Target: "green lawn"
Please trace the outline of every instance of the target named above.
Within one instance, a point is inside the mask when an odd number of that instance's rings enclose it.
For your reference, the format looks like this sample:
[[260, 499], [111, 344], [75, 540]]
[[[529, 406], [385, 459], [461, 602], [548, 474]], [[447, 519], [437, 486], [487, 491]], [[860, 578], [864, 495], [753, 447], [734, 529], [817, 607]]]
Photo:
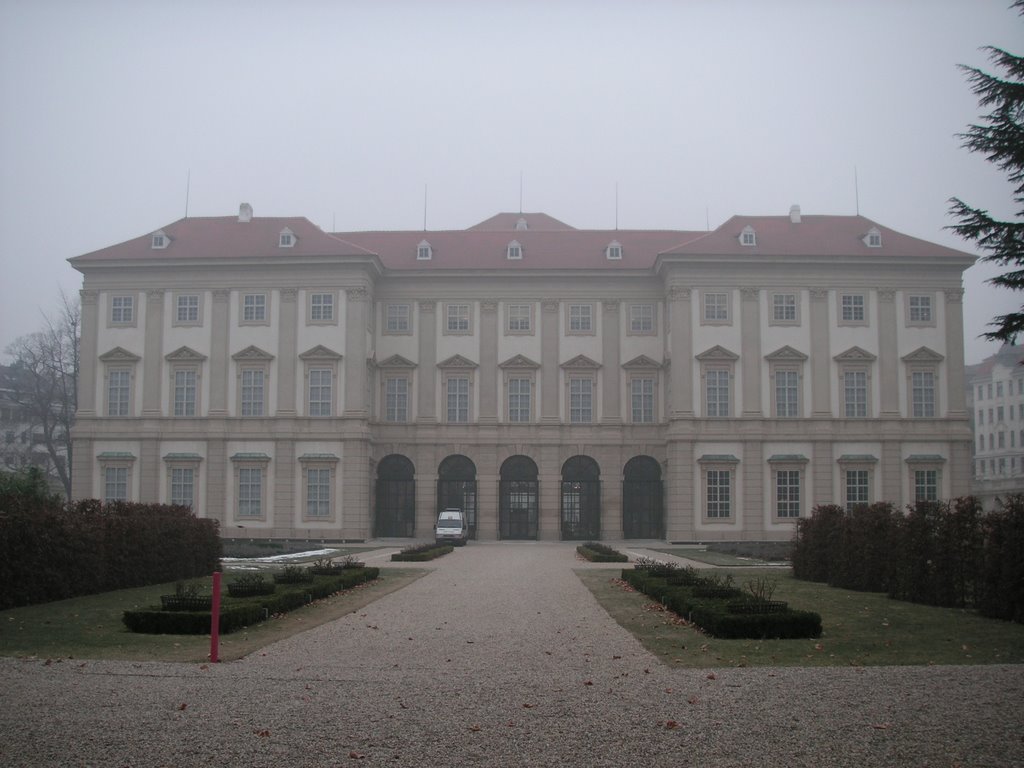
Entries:
[[[97, 658], [202, 662], [209, 657], [210, 636], [153, 635], [130, 633], [121, 621], [123, 610], [158, 605], [160, 595], [174, 593], [174, 583], [104, 593], [33, 606], [10, 609], [0, 612], [0, 656], [51, 658]], [[221, 637], [220, 656], [221, 660], [234, 660], [276, 641], [341, 617], [403, 587], [429, 571], [409, 568], [397, 569], [382, 569], [377, 580], [262, 623]], [[188, 581], [209, 593], [210, 578]], [[225, 583], [232, 577], [226, 574]]]
[[773, 564], [768, 561], [751, 557], [741, 557], [726, 553], [709, 550], [702, 550], [687, 548], [660, 548], [652, 550], [654, 551], [675, 556], [712, 566], [735, 568], [746, 567], [763, 567]]
[[787, 601], [794, 608], [817, 611], [822, 617], [823, 637], [809, 640], [719, 640], [705, 636], [641, 594], [628, 591], [617, 579], [617, 571], [581, 570], [575, 572], [609, 614], [666, 664], [695, 668], [718, 666], [832, 666], [1024, 663], [1024, 625], [982, 618], [972, 612], [919, 605], [892, 600], [881, 594], [856, 592], [793, 579], [787, 571], [776, 569], [731, 571], [740, 588], [752, 577], [763, 574], [779, 580], [774, 599]]

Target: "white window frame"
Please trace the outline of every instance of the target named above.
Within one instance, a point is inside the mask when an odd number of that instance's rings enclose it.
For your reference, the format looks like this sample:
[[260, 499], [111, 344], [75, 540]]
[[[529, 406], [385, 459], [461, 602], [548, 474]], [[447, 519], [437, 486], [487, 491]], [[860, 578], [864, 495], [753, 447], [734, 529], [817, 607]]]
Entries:
[[726, 523], [733, 524], [738, 507], [736, 495], [736, 478], [739, 462], [733, 456], [702, 456], [698, 461], [701, 479], [701, 515], [703, 524]]
[[138, 319], [138, 295], [134, 293], [116, 293], [109, 296], [108, 326], [113, 327], [136, 327]]
[[510, 302], [505, 305], [505, 335], [534, 335], [534, 303]]
[[590, 302], [572, 302], [566, 304], [565, 327], [567, 335], [578, 335], [583, 336], [596, 335], [596, 316], [594, 304]]
[[[310, 454], [300, 456], [302, 499], [302, 521], [307, 522], [331, 522], [336, 519], [337, 473], [338, 457], [331, 454]], [[312, 493], [314, 480], [317, 489], [316, 494]], [[326, 487], [323, 481], [325, 472], [327, 476]]]
[[384, 316], [383, 331], [384, 335], [412, 335], [412, 307], [410, 303], [397, 302], [385, 303], [383, 311]]
[[753, 247], [757, 245], [756, 231], [748, 224], [741, 232], [738, 239], [741, 245], [745, 247]]
[[308, 291], [307, 296], [307, 325], [338, 325], [338, 309], [337, 291]]
[[579, 425], [596, 423], [597, 419], [596, 402], [597, 385], [596, 376], [590, 372], [571, 371], [566, 373], [566, 408], [569, 423]]
[[914, 292], [905, 294], [905, 322], [908, 327], [936, 327], [936, 322], [935, 294], [930, 293]]
[[772, 517], [775, 522], [793, 522], [805, 516], [805, 483], [807, 460], [800, 457], [775, 460], [769, 459], [771, 474]]
[[[793, 291], [779, 291], [770, 293], [769, 315], [768, 320], [770, 326], [799, 326], [801, 322], [801, 297], [799, 292]], [[791, 317], [784, 316], [792, 314]]]
[[473, 302], [451, 302], [444, 305], [444, 328], [443, 335], [473, 335]]
[[[442, 375], [445, 411], [445, 422], [449, 424], [467, 424], [473, 421], [473, 371], [466, 369], [445, 371]], [[464, 386], [465, 392], [459, 391]], [[453, 395], [455, 399], [453, 404]]]
[[869, 298], [867, 292], [859, 291], [843, 291], [838, 294], [837, 309], [839, 326], [869, 326]]
[[606, 258], [609, 260], [621, 260], [623, 253], [622, 245], [617, 241], [612, 241], [605, 249]]
[[[170, 415], [176, 418], [193, 418], [201, 415], [201, 392], [202, 386], [201, 365], [197, 363], [175, 363], [170, 365], [170, 374], [169, 407]], [[187, 396], [191, 390], [191, 399]], [[179, 400], [179, 391], [182, 396]]]
[[634, 373], [629, 375], [629, 391], [631, 424], [655, 424], [658, 420], [658, 378], [655, 370], [643, 373]]
[[203, 322], [203, 294], [193, 292], [181, 292], [173, 294], [174, 300], [174, 306], [172, 320], [172, 326], [179, 327], [190, 327], [201, 326]]
[[[130, 464], [122, 462], [109, 462], [104, 464], [102, 468], [103, 484], [103, 503], [109, 503], [119, 501], [130, 501], [132, 480]], [[117, 493], [116, 488], [123, 485], [123, 493]], [[115, 492], [111, 492], [111, 486], [115, 486]]]
[[507, 260], [521, 260], [523, 257], [523, 247], [518, 241], [514, 240], [508, 244], [506, 251], [506, 256]]
[[247, 326], [270, 325], [270, 296], [268, 292], [258, 292], [248, 291], [240, 294], [239, 301], [239, 325]]
[[[771, 362], [770, 366], [771, 398], [772, 418], [791, 419], [803, 417], [803, 366], [791, 363], [781, 363]], [[784, 408], [780, 406], [780, 380], [785, 380], [792, 384], [792, 389], [795, 393], [795, 403], [789, 402], [788, 397]], [[786, 391], [791, 390], [788, 385]]]
[[732, 324], [732, 290], [717, 290], [709, 289], [700, 291], [701, 299], [701, 325], [723, 326]]
[[[108, 417], [123, 418], [134, 416], [134, 365], [107, 365], [105, 372], [105, 412]], [[115, 401], [113, 397], [115, 384], [114, 383], [116, 377], [117, 382], [116, 388], [119, 395], [116, 401], [117, 405], [113, 408]], [[124, 398], [120, 397], [121, 392], [126, 396]]]
[[[269, 460], [248, 460], [234, 460], [235, 492], [234, 508], [233, 513], [236, 521], [264, 521], [267, 517], [267, 508], [269, 501], [267, 497], [267, 485], [269, 465]], [[258, 490], [255, 499], [250, 492], [254, 486]], [[249, 493], [243, 499], [243, 488], [249, 489]], [[258, 472], [255, 484], [252, 472]], [[252, 510], [254, 505], [259, 509], [254, 515]], [[247, 511], [243, 515], [243, 508]]]
[[[852, 510], [854, 506], [862, 504], [869, 505], [874, 502], [874, 476], [877, 459], [873, 457], [841, 457], [838, 462], [840, 467], [841, 495], [842, 507], [848, 512]], [[864, 489], [864, 498], [851, 499], [850, 490], [855, 487]], [[859, 483], [855, 486], [851, 484], [851, 480], [859, 480], [862, 476], [865, 481], [862, 487]], [[852, 473], [858, 473], [854, 477]]]
[[[382, 421], [389, 423], [409, 423], [411, 419], [411, 396], [412, 390], [410, 373], [387, 373], [382, 380], [383, 393], [382, 404]], [[394, 397], [394, 405], [391, 404]]]
[[432, 259], [432, 247], [428, 241], [424, 240], [417, 244], [417, 261], [426, 261]]
[[657, 305], [653, 303], [637, 303], [629, 305], [629, 323], [627, 335], [634, 336], [650, 336], [657, 335], [658, 330], [657, 315]]

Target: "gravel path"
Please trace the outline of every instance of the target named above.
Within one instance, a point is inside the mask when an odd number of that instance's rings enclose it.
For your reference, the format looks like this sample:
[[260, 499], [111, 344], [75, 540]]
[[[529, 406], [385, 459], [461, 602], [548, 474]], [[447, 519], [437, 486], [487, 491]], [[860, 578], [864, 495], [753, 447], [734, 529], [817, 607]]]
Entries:
[[295, 636], [238, 662], [210, 665], [65, 660], [54, 664], [0, 658], [0, 764], [7, 766], [629, 766], [975, 766], [1024, 766], [1024, 666], [803, 669], [791, 668], [672, 670], [664, 667], [603, 612], [571, 570], [582, 566], [567, 543], [475, 543], [431, 564], [433, 573], [345, 618]]

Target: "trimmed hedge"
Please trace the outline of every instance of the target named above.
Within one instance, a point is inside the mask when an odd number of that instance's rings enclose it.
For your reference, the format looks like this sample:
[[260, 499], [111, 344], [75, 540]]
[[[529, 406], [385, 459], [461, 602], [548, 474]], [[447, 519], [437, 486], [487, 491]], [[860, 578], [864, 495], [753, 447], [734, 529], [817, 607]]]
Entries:
[[604, 562], [628, 562], [628, 556], [606, 545], [595, 542], [587, 542], [576, 547], [576, 552], [590, 562], [606, 563]]
[[815, 508], [809, 518], [798, 521], [793, 550], [793, 573], [798, 578], [855, 590], [885, 592], [892, 598], [945, 607], [975, 608], [984, 616], [1024, 623], [1024, 496], [1015, 495], [1001, 501], [1002, 510], [985, 515], [975, 497], [964, 497], [948, 502], [923, 502], [908, 506], [906, 514], [899, 514], [890, 504], [876, 504], [847, 513], [835, 504]]
[[175, 581], [208, 575], [217, 569], [222, 550], [217, 521], [197, 518], [188, 507], [120, 502], [105, 504], [91, 498], [64, 505], [52, 499], [29, 499], [9, 493], [0, 495], [0, 609], [58, 600], [88, 594]]
[[[379, 568], [371, 567], [359, 569], [346, 569], [342, 575], [327, 577], [317, 577], [313, 583], [291, 585], [270, 596], [247, 598], [224, 598], [221, 608], [219, 626], [221, 634], [225, 634], [260, 622], [274, 615], [288, 612], [312, 602], [379, 577]], [[152, 608], [124, 612], [123, 621], [130, 631], [151, 634], [209, 634], [211, 626], [211, 612], [165, 611]]]
[[[776, 601], [761, 600], [750, 595], [745, 595], [738, 589], [719, 584], [713, 579], [697, 577], [698, 583], [671, 583], [685, 580], [693, 582], [693, 576], [684, 569], [668, 569], [685, 575], [680, 579], [674, 572], [667, 575], [654, 575], [651, 568], [622, 570], [622, 578], [636, 590], [661, 603], [678, 615], [694, 623], [710, 636], [726, 639], [792, 639], [820, 637], [822, 630], [820, 615], [814, 612], [789, 609]], [[734, 594], [730, 597], [702, 597], [696, 594], [702, 590], [706, 593]], [[753, 604], [763, 604], [763, 612], [748, 612]], [[736, 612], [739, 607], [745, 612]]]
[[432, 560], [454, 551], [454, 547], [450, 545], [425, 544], [408, 547], [399, 552], [392, 555], [390, 560], [398, 562], [422, 562]]

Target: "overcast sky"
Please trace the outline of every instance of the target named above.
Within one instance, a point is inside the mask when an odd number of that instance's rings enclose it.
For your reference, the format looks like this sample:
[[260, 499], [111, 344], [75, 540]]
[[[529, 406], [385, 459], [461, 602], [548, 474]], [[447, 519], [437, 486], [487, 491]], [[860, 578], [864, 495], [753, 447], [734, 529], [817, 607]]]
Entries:
[[[976, 252], [948, 231], [947, 198], [956, 195], [1003, 218], [1013, 216], [1011, 188], [997, 168], [960, 148], [955, 134], [979, 117], [978, 105], [956, 64], [987, 65], [981, 45], [1024, 50], [1024, 23], [1003, 0], [819, 0], [568, 2], [421, 2], [0, 0], [0, 348], [41, 326], [40, 312], [55, 310], [59, 289], [77, 293], [81, 279], [65, 259], [154, 231], [184, 216], [189, 173], [188, 215], [234, 215], [241, 201], [252, 203], [256, 215], [305, 216], [326, 230], [421, 229], [426, 185], [428, 229], [465, 228], [501, 210], [518, 210], [522, 173], [524, 211], [542, 211], [580, 228], [613, 228], [617, 182], [620, 227], [712, 229], [734, 214], [786, 214], [794, 202], [807, 214], [854, 214], [856, 167], [861, 214], [912, 236]], [[967, 363], [977, 362], [996, 348], [975, 339], [993, 315], [1018, 308], [1022, 296], [984, 286], [993, 269], [975, 265], [964, 276]]]

